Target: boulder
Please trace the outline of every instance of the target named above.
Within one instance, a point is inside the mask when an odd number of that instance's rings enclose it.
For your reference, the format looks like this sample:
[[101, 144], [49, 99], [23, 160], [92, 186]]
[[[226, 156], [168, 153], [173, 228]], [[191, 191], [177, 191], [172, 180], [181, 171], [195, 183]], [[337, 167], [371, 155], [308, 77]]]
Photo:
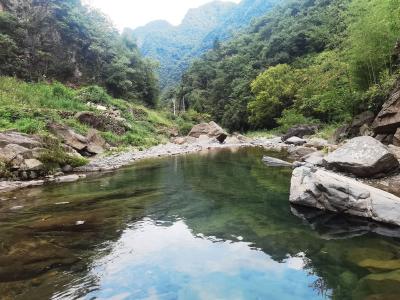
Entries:
[[82, 136], [83, 135], [78, 134], [71, 129], [65, 126], [58, 124], [54, 123], [50, 123], [49, 125], [48, 123], [48, 129], [54, 134], [58, 137], [67, 145], [78, 151], [81, 151], [85, 149], [87, 145], [88, 141], [87, 141], [86, 137]]
[[286, 134], [282, 137], [282, 140], [285, 141], [290, 138], [293, 137], [298, 137], [302, 138], [307, 135], [312, 135], [316, 133], [318, 129], [318, 126], [316, 125], [298, 125], [289, 129]]
[[178, 145], [182, 145], [186, 143], [186, 138], [182, 137], [176, 137], [178, 138], [173, 138], [172, 141], [173, 143]]
[[301, 138], [294, 136], [293, 137], [289, 137], [291, 138], [285, 140], [285, 143], [291, 145], [295, 145], [297, 146], [305, 144], [307, 141]]
[[233, 135], [234, 136], [230, 136], [226, 138], [225, 143], [226, 144], [240, 144], [242, 143], [237, 137]]
[[400, 78], [395, 85], [390, 95], [388, 100], [383, 105], [382, 109], [377, 116], [374, 121], [372, 126], [375, 133], [380, 134], [394, 134], [400, 126]]
[[127, 126], [122, 120], [118, 120], [115, 118], [106, 114], [100, 115], [101, 114], [96, 114], [92, 112], [80, 112], [75, 115], [75, 118], [79, 120], [82, 123], [101, 131], [110, 131], [116, 134], [121, 135], [127, 132]]
[[36, 147], [40, 147], [41, 145], [39, 138], [29, 135], [17, 132], [11, 132], [4, 132], [0, 133], [0, 147], [4, 147], [9, 144], [14, 144], [30, 149], [32, 149]]
[[321, 151], [318, 151], [314, 152], [302, 157], [301, 160], [302, 161], [307, 163], [310, 164], [318, 166], [322, 166], [324, 162], [324, 157], [325, 155], [326, 154]]
[[188, 136], [196, 138], [198, 138], [202, 135], [206, 135], [210, 138], [214, 138], [218, 140], [221, 144], [222, 143], [224, 142], [228, 135], [219, 125], [212, 121], [213, 122], [207, 123], [202, 123], [194, 126], [189, 133]]
[[287, 162], [280, 159], [274, 158], [275, 157], [264, 156], [262, 160], [267, 166], [274, 167], [291, 167], [292, 165], [292, 163]]
[[398, 168], [399, 162], [393, 154], [389, 152], [388, 148], [374, 138], [366, 136], [358, 137], [352, 139], [327, 156], [324, 160], [325, 163], [328, 168], [350, 173], [360, 177], [370, 177], [384, 175]]
[[316, 208], [337, 213], [343, 213], [372, 219], [376, 221], [396, 225], [400, 225], [400, 198], [381, 190], [375, 188], [351, 178], [318, 168], [303, 166], [298, 168], [294, 169], [291, 181], [290, 196], [290, 202], [293, 204]]
[[288, 152], [291, 157], [296, 158], [300, 158], [310, 154], [317, 151], [317, 149], [308, 147], [304, 147], [301, 146], [297, 147], [292, 147], [288, 149]]
[[319, 150], [321, 150], [329, 145], [327, 140], [320, 138], [310, 138], [305, 145], [307, 147], [315, 148]]
[[400, 128], [398, 128], [395, 133], [393, 137], [393, 140], [392, 141], [394, 146], [400, 146]]
[[21, 167], [22, 170], [27, 171], [39, 171], [43, 169], [43, 163], [36, 159], [25, 159]]
[[5, 148], [0, 149], [0, 160], [1, 160], [7, 163], [11, 162], [14, 159], [19, 155], [20, 155], [24, 158], [32, 158], [32, 150], [29, 149], [17, 144], [9, 144], [4, 147]]
[[354, 117], [350, 125], [349, 129], [349, 133], [351, 137], [357, 136], [360, 134], [360, 130], [363, 125], [367, 125], [368, 126], [372, 124], [374, 120], [375, 116], [373, 112], [369, 111], [365, 111]]
[[399, 160], [400, 160], [400, 147], [395, 146], [393, 145], [389, 145], [388, 148], [391, 153]]
[[100, 154], [104, 152], [104, 148], [106, 147], [106, 143], [104, 139], [102, 138], [97, 130], [91, 129], [88, 133], [86, 138], [88, 142], [87, 148], [86, 149], [89, 153], [96, 154]]

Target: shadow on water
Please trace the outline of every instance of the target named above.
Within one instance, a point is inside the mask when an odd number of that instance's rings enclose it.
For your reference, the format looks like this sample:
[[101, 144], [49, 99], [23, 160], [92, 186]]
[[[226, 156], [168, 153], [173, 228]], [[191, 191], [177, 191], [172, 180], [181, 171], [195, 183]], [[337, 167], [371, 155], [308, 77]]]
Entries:
[[389, 227], [359, 219], [327, 214], [314, 210], [290, 206], [288, 201], [291, 170], [286, 168], [268, 168], [261, 161], [264, 149], [227, 149], [165, 159], [147, 160], [112, 174], [71, 184], [49, 186], [23, 191], [2, 197], [0, 203], [0, 298], [13, 299], [245, 299], [400, 299], [400, 232], [398, 228]]

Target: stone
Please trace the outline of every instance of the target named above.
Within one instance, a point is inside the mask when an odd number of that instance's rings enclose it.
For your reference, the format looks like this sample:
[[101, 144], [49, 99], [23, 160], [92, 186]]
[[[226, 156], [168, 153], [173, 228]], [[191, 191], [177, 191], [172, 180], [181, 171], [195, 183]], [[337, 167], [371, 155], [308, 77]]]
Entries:
[[67, 173], [69, 173], [73, 171], [73, 167], [69, 165], [66, 165], [61, 168], [62, 172]]
[[328, 168], [350, 173], [360, 177], [366, 177], [381, 176], [398, 168], [399, 162], [393, 154], [389, 152], [388, 148], [374, 138], [366, 136], [358, 137], [352, 139], [327, 156], [324, 160], [325, 163]]
[[315, 149], [320, 150], [321, 150], [325, 148], [329, 145], [327, 140], [320, 138], [310, 138], [305, 145], [305, 147], [317, 148]]
[[59, 183], [68, 183], [78, 181], [80, 179], [86, 177], [83, 175], [71, 174], [73, 175], [69, 175], [61, 176], [56, 178], [55, 181]]
[[290, 192], [290, 202], [293, 204], [317, 208], [323, 210], [353, 215], [368, 218], [380, 222], [400, 226], [400, 198], [381, 190], [375, 188], [351, 178], [325, 170], [313, 167], [303, 166], [293, 170]]
[[347, 138], [349, 134], [350, 127], [349, 125], [345, 125], [336, 129], [332, 136], [328, 141], [334, 144], [337, 144], [341, 142]]
[[287, 162], [277, 158], [266, 156], [264, 156], [262, 160], [267, 166], [274, 167], [291, 167], [292, 165], [292, 163]]
[[373, 123], [375, 116], [373, 112], [369, 111], [365, 111], [354, 117], [349, 127], [348, 132], [349, 137], [353, 137], [357, 136], [361, 134], [361, 127], [366, 125], [368, 127]]
[[178, 145], [182, 145], [186, 143], [186, 139], [183, 137], [179, 137], [172, 139], [173, 143]]
[[392, 141], [394, 146], [400, 146], [400, 128], [398, 128], [395, 133], [393, 137], [393, 141]]
[[388, 148], [391, 153], [399, 160], [400, 160], [400, 147], [395, 146], [393, 145], [389, 145]]
[[31, 135], [29, 135], [17, 132], [9, 131], [11, 132], [4, 132], [0, 133], [0, 147], [4, 147], [8, 145], [9, 144], [14, 144], [30, 149], [31, 149], [42, 146], [38, 138]]
[[285, 140], [285, 142], [286, 144], [295, 145], [297, 146], [305, 144], [307, 141], [301, 138], [294, 136], [292, 137], [291, 137]]
[[225, 143], [226, 144], [241, 144], [242, 142], [235, 136], [230, 136], [226, 138]]
[[101, 136], [97, 130], [91, 129], [88, 133], [86, 138], [88, 143], [86, 150], [91, 153], [94, 154], [100, 154], [104, 152], [104, 149], [106, 145], [106, 142]]
[[298, 137], [303, 138], [303, 137], [308, 135], [312, 135], [316, 133], [318, 129], [318, 126], [316, 125], [298, 125], [289, 129], [286, 134], [282, 137], [282, 140], [285, 141], [292, 137]]
[[372, 127], [375, 133], [380, 134], [394, 134], [400, 126], [400, 78], [396, 83], [390, 95], [388, 100], [384, 103], [381, 110], [373, 122]]
[[19, 155], [20, 155], [24, 158], [32, 158], [32, 151], [29, 149], [17, 144], [9, 144], [4, 147], [5, 148], [0, 149], [0, 160], [1, 160], [7, 163], [11, 162], [14, 159]]
[[116, 134], [122, 135], [126, 133], [127, 129], [127, 124], [122, 121], [115, 118], [109, 115], [105, 114], [101, 114], [99, 115], [92, 112], [79, 112], [74, 117], [82, 123], [101, 131], [110, 131]]
[[325, 153], [321, 151], [315, 151], [317, 152], [313, 152], [301, 158], [301, 161], [314, 165], [318, 166], [322, 166], [324, 162]]
[[371, 136], [373, 135], [373, 131], [371, 127], [369, 125], [365, 124], [360, 127], [359, 132], [361, 136]]
[[78, 151], [81, 151], [85, 149], [87, 145], [88, 141], [87, 141], [86, 137], [82, 136], [83, 135], [78, 134], [71, 129], [65, 126], [59, 124], [53, 123], [49, 123], [48, 126], [49, 130], [58, 137], [63, 140], [64, 143], [69, 146]]
[[25, 159], [21, 167], [24, 171], [38, 171], [43, 169], [43, 163], [36, 159]]
[[297, 147], [292, 147], [288, 149], [288, 153], [290, 156], [291, 157], [296, 158], [300, 158], [310, 154], [317, 151], [317, 149], [313, 148], [299, 146]]
[[189, 133], [188, 136], [196, 138], [198, 138], [202, 135], [206, 135], [210, 138], [215, 138], [221, 143], [223, 143], [228, 136], [228, 135], [219, 125], [212, 121], [213, 122], [207, 123], [202, 123], [194, 126]]

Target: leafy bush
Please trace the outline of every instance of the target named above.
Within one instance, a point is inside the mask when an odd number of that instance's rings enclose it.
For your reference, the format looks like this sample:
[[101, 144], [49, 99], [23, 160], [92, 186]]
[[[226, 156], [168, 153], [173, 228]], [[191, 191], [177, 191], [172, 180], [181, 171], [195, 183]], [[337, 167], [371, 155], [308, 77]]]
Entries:
[[285, 110], [284, 110], [281, 117], [276, 119], [277, 123], [280, 127], [280, 128], [283, 132], [296, 125], [307, 124], [314, 124], [318, 122], [312, 118], [308, 118], [304, 116], [300, 113], [293, 109], [287, 109]]
[[109, 104], [111, 100], [111, 98], [108, 94], [105, 89], [99, 86], [95, 85], [90, 85], [92, 86], [85, 87], [79, 90], [78, 93], [78, 98], [82, 101], [86, 103], [86, 102], [90, 102], [98, 104]]

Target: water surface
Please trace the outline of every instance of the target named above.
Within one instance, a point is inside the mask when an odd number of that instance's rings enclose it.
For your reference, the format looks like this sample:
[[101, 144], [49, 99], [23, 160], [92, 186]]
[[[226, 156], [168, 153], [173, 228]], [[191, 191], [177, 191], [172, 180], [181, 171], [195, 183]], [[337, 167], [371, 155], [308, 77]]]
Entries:
[[36, 188], [0, 197], [0, 299], [300, 299], [400, 299], [400, 232], [397, 228], [387, 227], [361, 219], [356, 219], [324, 214], [318, 211], [290, 206], [288, 200], [291, 169], [266, 167], [260, 160], [265, 151], [259, 149], [217, 150], [216, 151], [177, 157], [144, 161], [112, 174], [91, 178], [77, 183]]

